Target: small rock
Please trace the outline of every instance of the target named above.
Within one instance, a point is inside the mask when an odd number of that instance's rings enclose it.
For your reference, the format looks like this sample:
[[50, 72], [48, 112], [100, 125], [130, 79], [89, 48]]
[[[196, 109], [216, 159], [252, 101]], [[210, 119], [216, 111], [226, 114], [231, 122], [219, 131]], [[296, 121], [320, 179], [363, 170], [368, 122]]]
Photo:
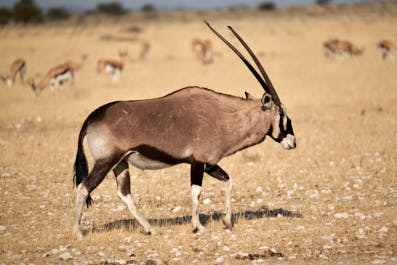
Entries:
[[222, 257], [218, 257], [215, 262], [218, 263], [223, 263], [224, 261], [224, 257], [220, 256]]
[[348, 216], [348, 213], [336, 213], [334, 216], [334, 217], [339, 219], [342, 218], [348, 218], [349, 214]]
[[224, 246], [223, 249], [225, 251], [230, 251], [230, 247], [226, 246]]
[[370, 263], [375, 264], [383, 264], [387, 262], [384, 260], [380, 260], [378, 259], [373, 261]]
[[203, 200], [203, 204], [206, 205], [212, 202], [211, 201], [209, 198], [207, 198]]
[[73, 259], [73, 258], [69, 252], [66, 252], [62, 254], [58, 257], [62, 260], [69, 260]]
[[2, 226], [1, 224], [0, 228], [0, 231], [5, 231], [6, 230], [6, 226]]
[[176, 207], [172, 209], [172, 213], [176, 213], [180, 211], [182, 208], [181, 206], [176, 206]]

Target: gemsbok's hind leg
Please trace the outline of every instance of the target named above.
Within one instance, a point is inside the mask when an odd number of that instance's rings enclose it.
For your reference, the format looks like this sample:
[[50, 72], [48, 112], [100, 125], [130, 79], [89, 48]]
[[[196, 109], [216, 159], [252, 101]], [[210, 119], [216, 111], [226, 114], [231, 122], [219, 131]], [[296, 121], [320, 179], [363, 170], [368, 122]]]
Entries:
[[199, 162], [192, 162], [191, 165], [191, 183], [192, 205], [192, 220], [193, 232], [205, 232], [205, 228], [203, 226], [200, 222], [199, 217], [199, 200], [201, 193], [202, 187], [202, 183], [204, 171], [204, 164], [203, 164]]
[[217, 179], [225, 182], [226, 194], [226, 200], [225, 205], [226, 207], [225, 216], [221, 218], [223, 223], [227, 229], [232, 229], [233, 225], [232, 220], [232, 205], [231, 201], [232, 187], [232, 181], [231, 179], [225, 171], [217, 165], [211, 166], [206, 165], [205, 170], [206, 173], [213, 177]]
[[123, 159], [113, 170], [116, 178], [117, 184], [117, 192], [118, 196], [126, 205], [132, 214], [137, 220], [144, 228], [145, 232], [149, 234], [155, 234], [155, 231], [148, 222], [136, 208], [133, 202], [130, 190], [130, 176], [129, 172], [128, 163]]
[[89, 195], [103, 180], [114, 165], [114, 161], [103, 160], [99, 160], [95, 162], [95, 163], [93, 168], [87, 177], [83, 182], [78, 185], [77, 190], [76, 198], [75, 213], [73, 225], [73, 232], [77, 237], [79, 239], [83, 238], [83, 234], [80, 227], [84, 205]]

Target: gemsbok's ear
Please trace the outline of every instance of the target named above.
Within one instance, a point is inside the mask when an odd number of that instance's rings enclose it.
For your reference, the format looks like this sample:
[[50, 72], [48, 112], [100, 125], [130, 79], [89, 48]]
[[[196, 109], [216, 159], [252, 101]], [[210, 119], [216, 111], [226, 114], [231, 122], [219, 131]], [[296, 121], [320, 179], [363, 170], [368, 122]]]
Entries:
[[265, 92], [261, 100], [262, 105], [264, 110], [270, 109], [271, 107], [272, 102], [272, 98], [270, 94], [266, 93]]
[[251, 100], [255, 99], [254, 96], [253, 96], [247, 92], [245, 92], [246, 101], [247, 100]]

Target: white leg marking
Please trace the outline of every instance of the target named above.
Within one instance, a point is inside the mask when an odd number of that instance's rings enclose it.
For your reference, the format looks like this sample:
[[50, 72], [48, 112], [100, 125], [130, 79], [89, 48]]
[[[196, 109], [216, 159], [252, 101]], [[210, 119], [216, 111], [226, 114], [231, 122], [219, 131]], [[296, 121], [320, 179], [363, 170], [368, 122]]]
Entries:
[[202, 190], [201, 186], [197, 185], [192, 185], [192, 191], [191, 189], [192, 195], [192, 222], [193, 230], [200, 230], [198, 231], [203, 232], [206, 230], [205, 229], [200, 222], [199, 217], [199, 198], [201, 194], [201, 190]]
[[146, 233], [156, 234], [155, 230], [153, 229], [149, 223], [136, 208], [133, 202], [130, 191], [130, 178], [128, 166], [128, 163], [122, 160], [115, 168], [113, 171], [115, 173], [118, 187], [118, 193], [117, 191], [118, 196], [126, 205], [132, 214], [139, 223], [143, 226]]
[[232, 179], [229, 179], [229, 180], [225, 182], [226, 190], [226, 200], [225, 204], [226, 208], [226, 214], [224, 218], [222, 218], [222, 220], [227, 229], [231, 229], [232, 227], [232, 204], [231, 200], [232, 190]]
[[152, 235], [156, 234], [155, 230], [153, 229], [149, 223], [141, 214], [136, 208], [131, 197], [131, 194], [124, 195], [120, 192], [118, 192], [118, 195], [120, 199], [124, 202], [132, 214], [137, 220], [144, 228], [144, 229], [147, 233], [151, 233]]
[[80, 224], [81, 222], [84, 205], [88, 196], [88, 191], [86, 187], [85, 187], [81, 182], [77, 188], [75, 211], [75, 213], [74, 220], [72, 229], [73, 233], [78, 239], [82, 239], [83, 235], [83, 234], [80, 228]]

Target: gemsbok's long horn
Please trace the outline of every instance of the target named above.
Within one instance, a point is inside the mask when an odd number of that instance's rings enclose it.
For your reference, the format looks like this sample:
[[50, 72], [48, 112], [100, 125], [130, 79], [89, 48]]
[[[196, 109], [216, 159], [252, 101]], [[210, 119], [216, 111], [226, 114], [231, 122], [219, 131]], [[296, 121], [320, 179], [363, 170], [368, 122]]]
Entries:
[[276, 105], [281, 106], [281, 102], [275, 89], [267, 74], [259, 61], [256, 56], [250, 48], [246, 43], [239, 35], [231, 26], [227, 26], [232, 32], [235, 36], [245, 48], [248, 52], [252, 58], [259, 69], [270, 91], [268, 92], [271, 94], [272, 98]]
[[244, 63], [246, 65], [262, 86], [266, 92], [268, 92], [272, 97], [275, 104], [281, 107], [281, 102], [271, 82], [259, 61], [255, 55], [252, 51], [240, 36], [229, 26], [228, 27], [239, 40], [246, 49], [254, 61], [261, 72], [264, 78], [264, 80], [243, 55], [228, 41], [214, 29], [210, 25], [207, 21], [204, 21], [211, 31], [227, 45]]

